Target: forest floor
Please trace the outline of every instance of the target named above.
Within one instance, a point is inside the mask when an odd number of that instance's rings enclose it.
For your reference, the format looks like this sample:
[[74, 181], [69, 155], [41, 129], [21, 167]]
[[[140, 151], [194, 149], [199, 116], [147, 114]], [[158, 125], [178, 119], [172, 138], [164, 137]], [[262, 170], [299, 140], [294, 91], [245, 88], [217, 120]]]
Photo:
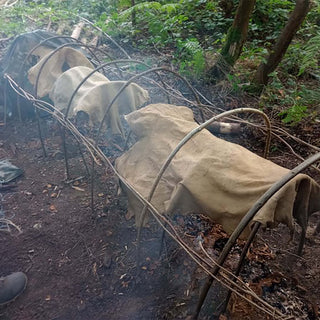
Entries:
[[[184, 319], [194, 311], [201, 286], [207, 276], [175, 242], [166, 237], [164, 249], [160, 252], [162, 230], [155, 222], [151, 221], [143, 231], [141, 265], [137, 269], [136, 258], [137, 245], [136, 241], [137, 231], [133, 220], [126, 216], [126, 198], [118, 193], [118, 183], [111, 169], [97, 166], [95, 174], [94, 201], [94, 212], [91, 207], [91, 186], [82, 159], [71, 138], [67, 138], [71, 169], [72, 181], [65, 180], [65, 167], [59, 132], [52, 119], [44, 119], [42, 123], [48, 156], [44, 158], [35, 120], [22, 122], [12, 120], [0, 128], [0, 159], [7, 159], [23, 170], [23, 174], [12, 184], [13, 188], [0, 192], [1, 215], [21, 228], [21, 234], [12, 226], [11, 233], [0, 232], [1, 259], [0, 264], [0, 276], [23, 270], [29, 278], [26, 290], [16, 301], [0, 308], [0, 320], [66, 319], [113, 319], [117, 320]], [[291, 242], [288, 228], [282, 225], [274, 229], [260, 230], [258, 236], [247, 257], [247, 261], [241, 276], [262, 297], [277, 309], [293, 319], [320, 319], [320, 236], [312, 234], [319, 216], [315, 215], [311, 219], [303, 256], [296, 256], [297, 236]], [[228, 236], [216, 225], [204, 217], [194, 215], [183, 217], [177, 215], [171, 219], [176, 228], [189, 244], [196, 247], [199, 236], [203, 238], [206, 247], [220, 252]], [[271, 319], [239, 298], [233, 297], [227, 313], [219, 319]], [[215, 283], [199, 319], [218, 319], [218, 311], [225, 299], [226, 290]], [[299, 162], [281, 143], [275, 143], [271, 149], [270, 159], [289, 168], [295, 167]], [[263, 143], [260, 135], [244, 130], [242, 136], [227, 138], [242, 144], [255, 152], [261, 153]], [[319, 143], [319, 125], [304, 122], [292, 132], [310, 143]], [[221, 108], [231, 109], [253, 103], [248, 96], [240, 99], [231, 96], [226, 98]], [[107, 145], [111, 162], [120, 154], [120, 148], [111, 142]], [[238, 248], [230, 255], [228, 266], [234, 266], [239, 255], [237, 250], [244, 244], [239, 243]], [[309, 173], [320, 183], [319, 174], [310, 169]], [[297, 145], [304, 157], [309, 155], [307, 151]]]

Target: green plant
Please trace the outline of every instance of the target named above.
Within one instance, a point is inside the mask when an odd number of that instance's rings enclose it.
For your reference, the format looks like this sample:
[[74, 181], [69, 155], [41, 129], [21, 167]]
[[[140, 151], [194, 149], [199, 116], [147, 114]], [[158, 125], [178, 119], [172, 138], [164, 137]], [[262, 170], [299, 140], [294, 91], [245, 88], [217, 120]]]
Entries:
[[268, 44], [272, 44], [278, 37], [288, 18], [289, 13], [291, 12], [294, 6], [294, 1], [284, 0], [257, 0], [254, 12], [251, 19], [248, 38], [253, 44], [258, 45], [268, 46]]
[[294, 125], [300, 122], [301, 122], [301, 120], [308, 116], [307, 109], [308, 109], [307, 106], [303, 105], [302, 105], [298, 102], [291, 107], [279, 113], [279, 116], [283, 117], [282, 120], [283, 123], [288, 124]]
[[176, 63], [178, 64], [180, 73], [186, 75], [197, 78], [200, 77], [204, 70], [205, 66], [205, 60], [203, 50], [200, 45], [197, 39], [193, 38], [184, 40], [177, 39], [177, 48]]
[[266, 88], [260, 102], [262, 107], [270, 107], [273, 109], [278, 111], [278, 115], [283, 123], [293, 125], [297, 124], [307, 117], [312, 116], [314, 107], [320, 97], [320, 89], [311, 89], [302, 84], [298, 84], [296, 78], [292, 76], [285, 79], [285, 81], [281, 81], [278, 71], [271, 74], [271, 81]]
[[61, 10], [59, 3], [54, 1], [50, 1], [47, 3], [28, 2], [27, 4], [20, 0], [15, 6], [1, 8], [0, 13], [0, 26], [1, 34], [7, 36], [14, 36], [21, 33], [33, 30], [38, 28], [42, 28], [46, 27], [50, 23], [60, 23], [65, 20], [72, 21], [69, 14], [65, 10]]
[[[127, 7], [117, 6], [117, 10], [114, 10], [108, 20], [107, 25], [108, 32], [123, 39], [128, 39], [139, 46], [155, 45], [159, 48], [169, 47], [174, 48], [177, 44], [177, 40], [186, 40], [192, 38], [196, 38], [202, 46], [210, 46], [214, 43], [216, 44], [222, 39], [225, 32], [233, 20], [224, 17], [217, 1], [209, 0], [211, 1], [198, 0], [194, 1], [186, 0], [179, 1], [162, 1], [140, 2], [131, 7], [129, 3]], [[132, 14], [135, 13], [135, 20], [132, 24]], [[104, 20], [98, 19], [101, 23]]]
[[303, 48], [304, 53], [300, 67], [299, 72], [299, 76], [303, 73], [308, 69], [319, 69], [319, 64], [318, 62], [320, 58], [320, 50], [319, 52], [320, 44], [320, 31], [318, 31], [316, 35], [311, 38], [305, 45]]
[[228, 73], [227, 78], [229, 82], [232, 86], [233, 91], [235, 92], [239, 92], [241, 89], [240, 83], [241, 84], [240, 78], [234, 75], [230, 74], [229, 75]]

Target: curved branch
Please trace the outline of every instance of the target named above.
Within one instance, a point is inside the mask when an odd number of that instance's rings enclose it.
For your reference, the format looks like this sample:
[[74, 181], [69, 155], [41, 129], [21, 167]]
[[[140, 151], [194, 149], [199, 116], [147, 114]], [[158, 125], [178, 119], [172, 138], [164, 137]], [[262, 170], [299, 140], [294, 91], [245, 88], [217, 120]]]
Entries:
[[[199, 98], [198, 94], [196, 93], [194, 89], [188, 81], [183, 77], [174, 71], [171, 70], [166, 68], [160, 67], [156, 68], [154, 68], [143, 72], [137, 75], [132, 77], [122, 86], [118, 92], [114, 97], [107, 107], [103, 118], [100, 124], [95, 142], [97, 143], [102, 129], [102, 127], [107, 115], [109, 112], [112, 106], [115, 102], [118, 97], [119, 97], [126, 87], [136, 79], [150, 73], [158, 71], [165, 71], [173, 74], [182, 80], [189, 88], [194, 95], [198, 106], [201, 104]], [[200, 106], [199, 108], [199, 109], [203, 119], [203, 115], [201, 111]]]
[[[268, 131], [266, 142], [265, 153], [266, 158], [268, 153], [270, 143], [271, 131], [271, 125], [269, 120], [267, 116], [261, 111], [256, 109], [250, 108], [240, 108], [228, 111], [227, 111], [219, 115], [213, 117], [197, 127], [190, 132], [182, 139], [174, 150], [170, 154], [161, 168], [157, 176], [154, 181], [149, 194], [146, 201], [150, 202], [159, 183], [162, 176], [174, 157], [185, 144], [195, 135], [204, 129], [208, 126], [213, 122], [221, 118], [237, 113], [248, 112], [260, 114], [265, 120]], [[144, 205], [141, 215], [141, 218], [138, 227], [137, 241], [139, 246], [141, 231], [142, 226], [143, 226], [147, 210], [148, 210], [148, 205]]]

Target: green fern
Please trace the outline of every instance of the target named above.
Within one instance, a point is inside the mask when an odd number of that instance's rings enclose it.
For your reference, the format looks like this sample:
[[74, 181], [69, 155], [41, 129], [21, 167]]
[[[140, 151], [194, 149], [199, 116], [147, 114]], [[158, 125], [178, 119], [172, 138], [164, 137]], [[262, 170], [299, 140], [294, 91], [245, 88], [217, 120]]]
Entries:
[[318, 32], [315, 36], [308, 41], [304, 48], [304, 55], [303, 57], [301, 67], [300, 65], [299, 75], [303, 74], [307, 69], [319, 69], [318, 60], [320, 57], [320, 50], [319, 52], [320, 44], [320, 32]]
[[179, 59], [180, 66], [179, 71], [183, 74], [191, 76], [192, 75], [199, 77], [203, 71], [205, 67], [205, 60], [202, 47], [196, 38], [192, 38], [184, 40], [178, 40], [177, 45], [180, 52]]
[[137, 12], [145, 12], [145, 10], [153, 10], [157, 12], [165, 13], [170, 14], [173, 12], [175, 12], [177, 8], [181, 6], [181, 4], [179, 3], [171, 3], [162, 5], [161, 3], [154, 1], [150, 2], [143, 2], [135, 5], [121, 12], [120, 16], [124, 18], [126, 18], [130, 16], [134, 11]]

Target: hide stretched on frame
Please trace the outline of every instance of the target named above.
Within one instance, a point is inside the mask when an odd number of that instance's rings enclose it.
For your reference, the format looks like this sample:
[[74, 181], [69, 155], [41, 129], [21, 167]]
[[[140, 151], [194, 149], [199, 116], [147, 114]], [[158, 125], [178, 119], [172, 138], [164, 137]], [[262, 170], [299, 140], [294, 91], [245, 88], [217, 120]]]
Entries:
[[[290, 171], [259, 156], [236, 144], [225, 141], [214, 136], [204, 129], [187, 142], [176, 155], [164, 173], [151, 201], [160, 213], [173, 214], [203, 213], [219, 224], [230, 234], [256, 201], [276, 182]], [[194, 120], [192, 111], [187, 107], [162, 104], [155, 104], [136, 111], [126, 116], [126, 120], [138, 139], [131, 149], [116, 160], [116, 169], [140, 194], [147, 198], [157, 174], [169, 155], [183, 138], [198, 125]], [[273, 226], [279, 223], [284, 223], [292, 229], [294, 217], [300, 224], [312, 213], [320, 210], [320, 186], [307, 175], [299, 174], [276, 193], [260, 210], [254, 219], [264, 225]], [[129, 210], [136, 218], [136, 222], [140, 222], [142, 205], [129, 191], [125, 190], [128, 194], [129, 204]]]

